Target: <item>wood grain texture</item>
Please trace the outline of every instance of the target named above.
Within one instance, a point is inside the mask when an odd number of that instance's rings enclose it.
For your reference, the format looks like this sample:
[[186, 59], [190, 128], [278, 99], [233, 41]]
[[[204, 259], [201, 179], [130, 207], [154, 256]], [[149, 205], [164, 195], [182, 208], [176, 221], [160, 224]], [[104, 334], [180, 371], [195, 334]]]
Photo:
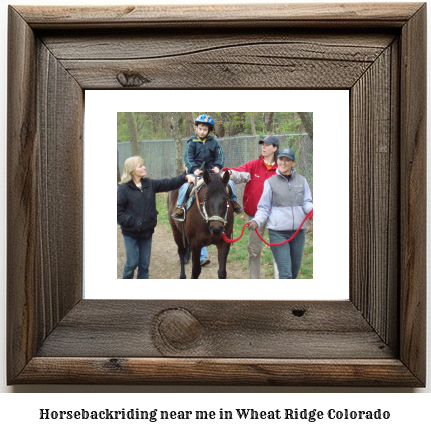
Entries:
[[370, 3], [355, 4], [351, 3], [329, 4], [312, 3], [268, 4], [232, 5], [205, 5], [205, 7], [188, 5], [178, 6], [125, 6], [105, 8], [99, 7], [54, 7], [42, 8], [29, 6], [25, 7], [19, 7], [19, 12], [34, 29], [59, 28], [71, 27], [75, 28], [126, 27], [166, 27], [171, 28], [205, 26], [214, 26], [218, 28], [251, 26], [256, 27], [267, 27], [269, 21], [279, 24], [284, 27], [350, 27], [354, 26], [387, 27], [401, 27], [417, 10], [421, 3]]
[[50, 332], [82, 296], [82, 181], [83, 167], [82, 149], [83, 91], [76, 82], [38, 40], [34, 38], [31, 30], [14, 11], [10, 8], [9, 23], [9, 39], [11, 43], [9, 51], [9, 83], [8, 116], [11, 120], [8, 130], [8, 253], [8, 367], [11, 374], [16, 375], [32, 357]]
[[[398, 59], [393, 48], [389, 46], [372, 65], [351, 90], [351, 139], [350, 180], [351, 186], [350, 219], [350, 260], [351, 300], [363, 312], [364, 316], [384, 341], [389, 341], [389, 329], [397, 327], [397, 315], [396, 302], [391, 301], [391, 296], [397, 296], [392, 287], [398, 284], [397, 249], [398, 237], [397, 204], [399, 200], [398, 191], [399, 171], [393, 168], [398, 162], [399, 154], [398, 150], [399, 142], [396, 138], [396, 132], [391, 129], [396, 122], [399, 107], [392, 98], [397, 95], [391, 91], [392, 68]], [[393, 333], [390, 339], [395, 342]], [[397, 350], [395, 343], [392, 349]]]
[[[52, 357], [86, 357], [92, 355], [99, 357], [113, 356], [132, 357], [153, 357], [164, 355], [185, 357], [276, 358], [392, 358], [394, 354], [363, 318], [362, 314], [349, 302], [317, 302], [199, 301], [105, 301], [83, 300], [69, 313], [46, 340], [38, 355]], [[160, 327], [155, 328], [160, 311], [184, 310], [200, 324], [199, 338], [192, 344], [171, 344], [160, 336]], [[184, 330], [178, 326], [176, 330], [180, 336]]]
[[403, 73], [401, 77], [401, 137], [402, 143], [400, 155], [402, 175], [400, 185], [401, 193], [400, 206], [401, 230], [400, 247], [401, 291], [401, 325], [400, 330], [401, 358], [421, 380], [425, 379], [425, 356], [418, 355], [426, 340], [426, 222], [426, 123], [427, 119], [426, 110], [426, 9], [425, 4], [412, 19], [404, 26], [401, 39], [401, 60]]
[[[292, 89], [307, 88], [311, 81], [316, 88], [351, 88], [396, 37], [394, 31], [367, 35], [348, 33], [335, 36], [332, 32], [296, 34], [291, 31], [262, 32], [257, 30], [238, 33], [219, 33], [212, 35], [194, 30], [177, 32], [174, 39], [171, 33], [150, 31], [143, 38], [142, 31], [137, 35], [111, 34], [107, 51], [107, 42], [98, 34], [68, 36], [61, 40], [49, 36], [42, 36], [42, 40], [80, 84], [84, 89], [137, 87], [135, 88], [236, 88], [240, 87], [271, 88], [283, 87]], [[130, 74], [143, 78], [131, 85], [123, 83], [118, 77], [125, 74]]]
[[[8, 137], [8, 383], [252, 384], [273, 385], [423, 386], [425, 382], [425, 171], [425, 4], [362, 4], [225, 6], [210, 7], [202, 20], [202, 7], [125, 7], [101, 8], [11, 7], [9, 12]], [[82, 301], [82, 131], [84, 90], [92, 88], [193, 88], [320, 88], [349, 89], [351, 97], [350, 182], [350, 300], [345, 302], [155, 301]], [[110, 28], [109, 37], [102, 34], [100, 28]]]
[[36, 353], [36, 340], [33, 326], [36, 312], [35, 294], [33, 289], [35, 266], [35, 254], [36, 234], [34, 228], [37, 209], [37, 199], [35, 191], [35, 173], [32, 169], [35, 163], [36, 131], [36, 108], [35, 39], [32, 31], [13, 9], [9, 9], [8, 48], [8, 123], [7, 134], [8, 144], [7, 148], [8, 178], [15, 181], [8, 181], [7, 194], [7, 301], [8, 335], [7, 341], [8, 369], [8, 376], [16, 376]]
[[43, 339], [47, 336], [62, 318], [82, 296], [83, 246], [83, 121], [84, 95], [83, 91], [73, 78], [43, 44], [39, 42], [37, 46], [38, 95], [38, 130], [37, 157], [35, 161], [37, 196], [38, 205], [36, 227], [37, 231], [36, 252], [37, 263], [35, 274], [36, 289], [39, 293], [37, 310], [43, 315], [39, 318], [44, 322]]
[[395, 386], [410, 387], [418, 387], [423, 384], [414, 377], [405, 365], [398, 360], [346, 360], [328, 359], [322, 360], [240, 359], [163, 358], [99, 358], [95, 357], [66, 359], [62, 358], [44, 358], [34, 357], [23, 372], [17, 379], [16, 383], [73, 384], [81, 383], [92, 384], [127, 384], [136, 385], [140, 384], [201, 385], [260, 385], [273, 386], [277, 385], [294, 386], [336, 386], [391, 387]]
[[227, 29], [222, 32], [210, 32], [200, 29], [192, 29], [176, 30], [174, 39], [172, 32], [166, 29], [117, 31], [113, 30], [108, 34], [104, 31], [67, 31], [60, 35], [53, 35], [51, 31], [38, 31], [41, 40], [58, 60], [66, 60], [144, 60], [159, 59], [197, 54], [229, 48], [254, 47], [259, 48], [262, 60], [271, 55], [265, 51], [267, 46], [281, 45], [279, 52], [281, 58], [291, 59], [304, 58], [315, 58], [320, 60], [357, 61], [373, 62], [377, 57], [395, 38], [396, 32], [392, 29], [360, 33], [348, 29], [335, 33], [329, 30], [292, 30], [288, 28], [276, 28], [269, 32], [264, 29]]

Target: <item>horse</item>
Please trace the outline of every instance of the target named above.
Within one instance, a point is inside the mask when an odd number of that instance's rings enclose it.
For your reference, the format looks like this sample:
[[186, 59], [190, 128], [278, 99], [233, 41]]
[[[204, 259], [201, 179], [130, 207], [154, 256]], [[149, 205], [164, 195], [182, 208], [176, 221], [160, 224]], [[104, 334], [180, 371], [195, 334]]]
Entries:
[[[227, 274], [226, 267], [227, 258], [230, 248], [230, 243], [225, 242], [222, 237], [223, 231], [229, 239], [233, 231], [233, 222], [234, 218], [232, 202], [226, 190], [229, 179], [229, 172], [226, 170], [222, 178], [219, 174], [214, 174], [204, 171], [203, 179], [205, 183], [198, 193], [198, 202], [194, 203], [188, 211], [184, 222], [178, 221], [170, 217], [170, 223], [175, 241], [178, 247], [178, 253], [180, 258], [181, 268], [180, 279], [186, 279], [184, 260], [188, 244], [192, 255], [192, 279], [197, 279], [201, 273], [200, 256], [202, 247], [212, 244], [217, 245], [219, 266], [218, 273], [218, 279], [226, 279]], [[178, 189], [168, 193], [168, 210], [170, 215], [175, 211], [178, 194]]]

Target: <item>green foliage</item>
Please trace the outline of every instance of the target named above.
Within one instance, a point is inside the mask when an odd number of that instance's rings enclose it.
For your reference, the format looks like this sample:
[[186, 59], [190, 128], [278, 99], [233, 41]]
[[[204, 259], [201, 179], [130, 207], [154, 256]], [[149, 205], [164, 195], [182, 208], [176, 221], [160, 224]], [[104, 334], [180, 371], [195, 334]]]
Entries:
[[[265, 113], [261, 112], [252, 113], [250, 112], [217, 112], [213, 114], [215, 118], [216, 124], [223, 124], [225, 131], [225, 136], [240, 135], [248, 135], [253, 134], [252, 119], [253, 118], [256, 131], [262, 138], [269, 134], [282, 134], [297, 133], [303, 130], [301, 119], [297, 113], [293, 112], [275, 112], [272, 121], [269, 125], [265, 126]], [[138, 141], [164, 139], [168, 139], [172, 138], [171, 118], [172, 114], [168, 112], [135, 112], [133, 114], [137, 129], [137, 135]], [[117, 141], [122, 142], [130, 140], [127, 124], [124, 112], [117, 112]], [[190, 120], [187, 128], [187, 119], [195, 118], [195, 113], [182, 113], [183, 117], [180, 126], [182, 138], [190, 136]]]
[[[264, 113], [254, 113], [255, 125], [257, 134], [263, 137], [269, 134], [277, 134], [298, 133], [302, 124], [300, 117], [294, 112], [275, 112], [274, 115], [273, 120], [268, 129], [265, 127], [264, 118]], [[251, 126], [251, 122], [248, 122], [246, 128], [246, 133], [250, 134], [252, 133]], [[253, 113], [247, 113], [250, 119], [252, 114]]]
[[298, 277], [298, 279], [313, 279], [313, 234], [314, 233], [310, 232], [306, 234], [306, 238], [303, 256], [301, 267]]
[[301, 119], [297, 113], [284, 113], [282, 114], [286, 114], [286, 116], [283, 122], [282, 120], [279, 124], [279, 133], [285, 134], [292, 133], [296, 133], [300, 132], [300, 129], [302, 125], [302, 123]]
[[[243, 237], [237, 242], [231, 244], [230, 251], [227, 259], [227, 263], [237, 261], [241, 262], [242, 270], [248, 270], [248, 253], [247, 248], [249, 236], [249, 231], [246, 226]], [[240, 216], [235, 215], [234, 219], [233, 238], [237, 238], [241, 235], [242, 229], [244, 225], [247, 221], [247, 217], [243, 214], [239, 215]]]
[[157, 194], [156, 195], [156, 206], [158, 213], [157, 217], [158, 223], [163, 225], [166, 227], [170, 228], [170, 225], [168, 211], [167, 199], [168, 193], [159, 193]]
[[130, 141], [129, 131], [128, 130], [125, 113], [123, 112], [117, 112], [117, 142], [123, 142]]

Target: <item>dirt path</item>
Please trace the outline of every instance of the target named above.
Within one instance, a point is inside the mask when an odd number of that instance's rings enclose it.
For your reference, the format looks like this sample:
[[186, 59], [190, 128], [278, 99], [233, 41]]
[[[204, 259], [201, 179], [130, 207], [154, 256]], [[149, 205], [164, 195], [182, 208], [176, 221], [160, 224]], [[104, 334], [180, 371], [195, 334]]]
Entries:
[[[153, 237], [151, 258], [149, 272], [151, 279], [178, 279], [180, 275], [180, 269], [179, 258], [177, 252], [177, 247], [174, 241], [171, 229], [168, 229], [159, 224], [156, 228]], [[210, 264], [202, 268], [200, 279], [217, 279], [218, 262], [217, 255], [217, 249], [213, 246], [208, 249]], [[126, 258], [123, 238], [120, 227], [117, 224], [117, 278], [121, 278]], [[248, 279], [248, 271], [242, 269], [240, 264], [236, 263], [227, 263], [227, 279]], [[191, 261], [186, 266], [186, 274], [187, 278], [191, 278], [191, 272], [192, 266]]]

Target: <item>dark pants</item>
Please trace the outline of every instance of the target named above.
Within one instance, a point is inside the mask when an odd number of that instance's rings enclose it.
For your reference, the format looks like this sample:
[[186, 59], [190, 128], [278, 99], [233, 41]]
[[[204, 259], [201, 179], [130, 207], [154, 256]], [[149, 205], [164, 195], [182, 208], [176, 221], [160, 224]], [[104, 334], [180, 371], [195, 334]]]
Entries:
[[123, 235], [127, 260], [123, 272], [122, 279], [133, 279], [135, 269], [138, 267], [137, 279], [149, 279], [149, 273], [148, 271], [150, 262], [152, 241], [152, 236], [137, 239]]
[[[305, 230], [301, 229], [293, 240], [280, 246], [270, 246], [278, 267], [280, 279], [296, 279], [300, 270], [304, 247], [305, 245]], [[269, 235], [270, 243], [280, 243], [291, 237], [296, 231], [281, 231], [269, 230]]]

